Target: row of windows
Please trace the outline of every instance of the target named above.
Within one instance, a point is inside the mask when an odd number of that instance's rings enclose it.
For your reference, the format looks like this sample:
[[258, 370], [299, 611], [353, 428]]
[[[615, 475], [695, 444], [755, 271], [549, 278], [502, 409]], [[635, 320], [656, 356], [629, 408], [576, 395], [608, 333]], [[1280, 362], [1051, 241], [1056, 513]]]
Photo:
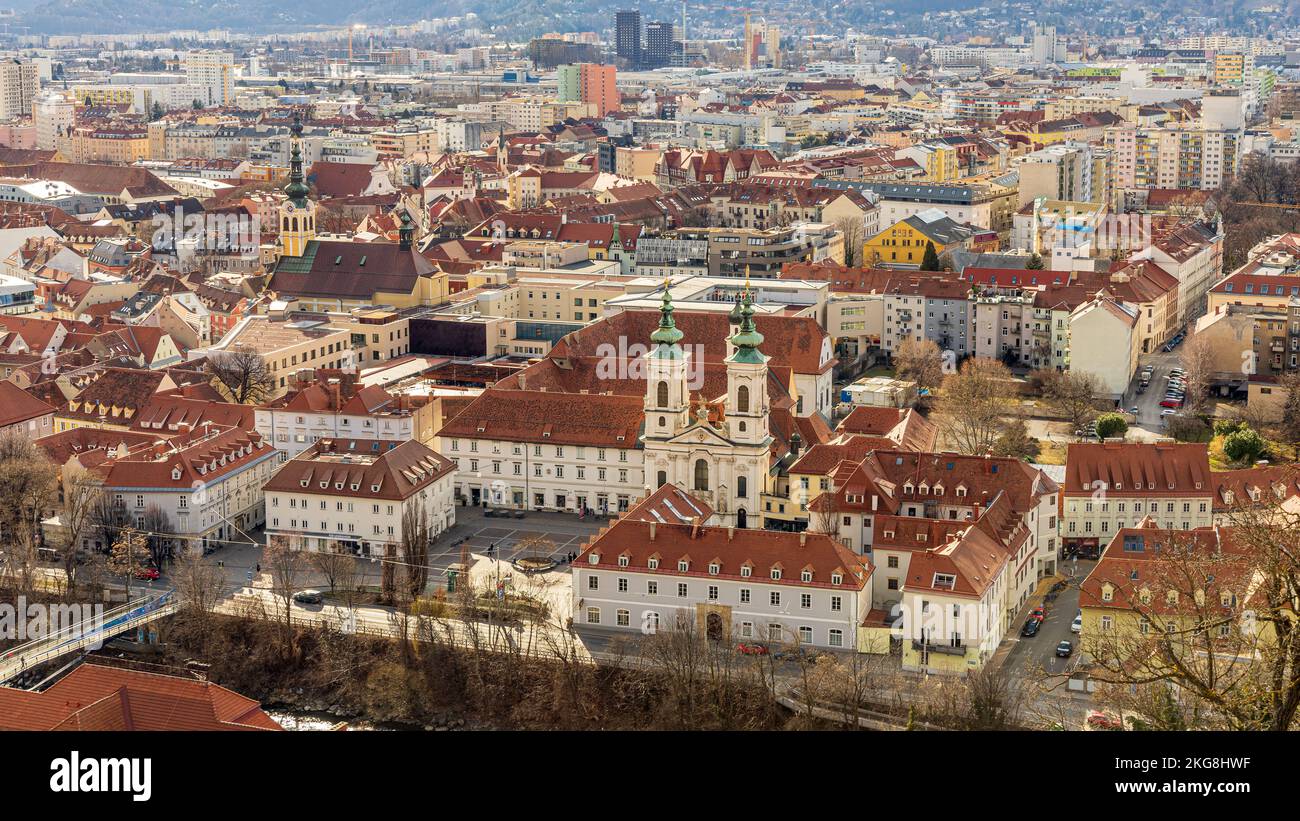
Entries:
[[[831, 612], [841, 612], [843, 608], [843, 596], [831, 594], [829, 603]], [[752, 604], [752, 589], [739, 587], [738, 604]], [[799, 605], [801, 609], [811, 609], [813, 605], [813, 593], [799, 593]], [[769, 591], [768, 604], [773, 607], [781, 607], [783, 600], [782, 591]], [[708, 601], [720, 601], [720, 589], [718, 585], [707, 585], [706, 596]], [[646, 596], [659, 596], [659, 580], [646, 580]], [[680, 598], [689, 598], [690, 585], [685, 582], [676, 582], [676, 595]], [[600, 576], [590, 575], [587, 582], [587, 590], [593, 592], [600, 591]], [[621, 593], [629, 592], [630, 581], [625, 577], [619, 577], [616, 581], [617, 590]]]
[[[642, 615], [640, 626], [648, 633], [656, 633], [661, 625], [661, 615], [655, 611], [648, 611]], [[766, 627], [766, 639], [770, 641], [782, 641], [786, 636], [786, 628], [780, 623], [768, 623]], [[844, 647], [844, 630], [830, 627], [827, 632], [827, 645], [833, 647]], [[807, 626], [800, 626], [795, 628], [801, 644], [815, 644], [816, 635], [814, 628]], [[741, 638], [751, 639], [757, 638], [756, 625], [748, 620], [739, 623], [739, 634]], [[620, 627], [631, 627], [631, 612], [626, 609], [615, 609], [614, 624]], [[600, 607], [586, 607], [585, 620], [587, 624], [598, 625], [602, 623], [602, 612]], [[690, 616], [681, 613], [679, 617], [679, 626], [685, 626]]]
[[[479, 453], [479, 440], [471, 439], [468, 443], [468, 453]], [[586, 459], [586, 447], [576, 446], [575, 459]], [[556, 458], [565, 458], [565, 445], [556, 445], [554, 450]], [[597, 448], [597, 461], [607, 461], [607, 448]], [[460, 451], [460, 439], [450, 439], [450, 451]], [[534, 445], [532, 455], [539, 458], [543, 456], [543, 445]], [[512, 446], [512, 455], [523, 456], [523, 446], [516, 444]], [[619, 449], [618, 454], [618, 461], [627, 462], [627, 450]], [[499, 447], [493, 447], [493, 453], [501, 452]]]

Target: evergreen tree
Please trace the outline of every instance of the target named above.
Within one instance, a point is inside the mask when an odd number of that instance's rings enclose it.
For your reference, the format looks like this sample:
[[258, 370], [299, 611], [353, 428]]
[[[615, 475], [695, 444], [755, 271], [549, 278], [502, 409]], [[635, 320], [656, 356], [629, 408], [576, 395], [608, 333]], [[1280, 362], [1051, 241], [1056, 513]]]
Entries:
[[939, 259], [934, 245], [932, 241], [927, 241], [922, 262], [920, 268], [923, 271], [932, 271], [936, 272], [941, 270]]

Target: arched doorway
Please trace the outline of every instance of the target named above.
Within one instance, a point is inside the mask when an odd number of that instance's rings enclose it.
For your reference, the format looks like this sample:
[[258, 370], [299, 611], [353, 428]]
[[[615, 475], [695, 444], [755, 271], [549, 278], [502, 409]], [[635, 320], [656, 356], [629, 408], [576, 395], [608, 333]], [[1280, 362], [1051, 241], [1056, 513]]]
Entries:
[[706, 617], [706, 635], [710, 641], [718, 642], [723, 639], [723, 620], [720, 614], [713, 612], [709, 612]]
[[747, 513], [745, 509], [742, 508], [737, 510], [737, 528], [747, 528]]

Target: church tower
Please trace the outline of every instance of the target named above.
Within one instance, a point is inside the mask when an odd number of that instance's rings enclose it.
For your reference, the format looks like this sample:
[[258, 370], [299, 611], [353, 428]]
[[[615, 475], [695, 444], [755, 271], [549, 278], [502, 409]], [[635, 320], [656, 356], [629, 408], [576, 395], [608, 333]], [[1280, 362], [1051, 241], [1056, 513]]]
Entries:
[[688, 377], [690, 366], [689, 357], [679, 344], [683, 337], [683, 332], [675, 326], [670, 293], [670, 281], [666, 280], [660, 309], [661, 317], [657, 328], [651, 335], [652, 348], [645, 356], [642, 363], [647, 381], [645, 400], [645, 435], [647, 439], [668, 440], [689, 425]]
[[286, 199], [279, 209], [280, 248], [282, 256], [298, 257], [303, 255], [309, 241], [316, 237], [316, 204], [308, 199], [309, 189], [305, 183], [302, 165], [301, 147], [302, 121], [296, 113], [291, 128], [291, 149], [289, 182], [284, 189]]
[[731, 354], [725, 359], [728, 385], [727, 409], [728, 439], [738, 444], [751, 445], [766, 441], [769, 435], [769, 406], [767, 390], [768, 357], [758, 350], [764, 339], [763, 335], [757, 331], [754, 319], [753, 297], [747, 277], [745, 289], [740, 302], [740, 325], [730, 339]]

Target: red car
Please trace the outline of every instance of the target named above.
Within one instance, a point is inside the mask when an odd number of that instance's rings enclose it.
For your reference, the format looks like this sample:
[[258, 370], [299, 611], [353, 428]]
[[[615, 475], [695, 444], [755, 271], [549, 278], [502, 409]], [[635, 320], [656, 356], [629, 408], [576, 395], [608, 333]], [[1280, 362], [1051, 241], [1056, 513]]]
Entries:
[[134, 575], [136, 579], [148, 581], [154, 581], [160, 578], [160, 573], [156, 568], [148, 567], [138, 569]]
[[1169, 398], [1163, 400], [1159, 403], [1161, 407], [1170, 408], [1178, 408], [1182, 406], [1182, 401], [1177, 399]]
[[765, 655], [769, 652], [766, 646], [758, 644], [746, 644], [742, 643], [737, 646], [736, 651], [741, 654], [748, 655]]
[[1038, 606], [1031, 611], [1030, 618], [1034, 619], [1040, 622], [1045, 619], [1045, 610], [1042, 606]]

